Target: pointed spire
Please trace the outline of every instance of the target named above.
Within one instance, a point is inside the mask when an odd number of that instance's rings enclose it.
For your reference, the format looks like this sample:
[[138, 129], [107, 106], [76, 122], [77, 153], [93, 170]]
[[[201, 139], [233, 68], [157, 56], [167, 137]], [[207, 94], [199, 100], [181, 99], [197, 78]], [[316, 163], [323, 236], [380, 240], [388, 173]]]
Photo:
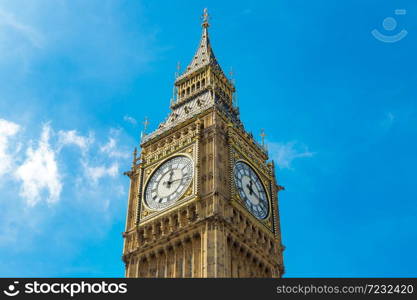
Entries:
[[209, 23], [209, 17], [207, 8], [205, 8], [202, 17], [203, 22], [202, 25], [202, 34], [199, 46], [193, 58], [183, 74], [176, 79], [180, 80], [198, 69], [202, 67], [210, 64], [217, 67], [221, 70], [220, 66], [216, 59], [210, 43], [208, 31]]
[[[230, 81], [232, 84], [234, 88], [236, 82], [235, 81], [233, 68], [231, 66], [229, 74], [230, 80]], [[232, 99], [232, 103], [234, 107], [238, 107], [237, 93], [235, 93], [237, 92], [233, 93]]]
[[261, 146], [265, 152], [268, 152], [268, 147], [266, 143], [265, 145], [265, 139], [266, 135], [264, 129], [261, 129], [261, 134], [260, 132], [261, 139], [262, 141]]
[[147, 133], [146, 133], [148, 125], [149, 125], [148, 117], [146, 116], [143, 123], [144, 127], [143, 128], [143, 132], [142, 130], [140, 139], [142, 140]]
[[137, 147], [135, 147], [133, 152], [133, 156], [132, 167], [136, 166], [137, 158]]
[[144, 132], [146, 135], [146, 131], [149, 124], [148, 118], [146, 115], [143, 123], [144, 127]]
[[[177, 99], [176, 94], [177, 96], [177, 88], [174, 84], [173, 88], [171, 100], [171, 106], [175, 104]], [[174, 74], [175, 79], [175, 81], [178, 77], [180, 73], [180, 68], [181, 68], [179, 60], [177, 63], [175, 75]]]
[[176, 66], [177, 70], [175, 74], [175, 78], [177, 78], [179, 76], [181, 68], [181, 64], [179, 60], [177, 63], [177, 68]]
[[261, 133], [260, 134], [262, 142], [262, 146], [265, 146], [265, 139], [266, 135], [264, 129], [261, 129]]

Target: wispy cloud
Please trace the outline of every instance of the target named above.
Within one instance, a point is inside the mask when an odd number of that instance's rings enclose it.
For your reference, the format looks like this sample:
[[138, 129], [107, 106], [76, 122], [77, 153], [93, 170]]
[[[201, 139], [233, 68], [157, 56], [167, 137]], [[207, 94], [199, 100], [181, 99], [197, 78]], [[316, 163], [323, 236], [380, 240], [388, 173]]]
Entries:
[[[12, 0], [14, 1], [0, 1], [0, 62], [12, 68], [17, 73], [29, 74], [36, 71], [35, 64], [49, 62], [58, 56], [60, 61], [70, 62], [76, 72], [71, 76], [94, 80], [110, 80], [114, 81], [120, 79], [126, 80], [126, 75], [143, 71], [155, 57], [153, 46], [155, 33], [151, 30], [147, 31], [141, 26], [127, 29], [119, 20], [123, 20], [123, 4], [116, 0], [103, 1], [99, 0], [90, 0], [87, 5], [84, 1], [77, 0], [71, 1], [58, 1], [54, 0], [32, 1]], [[136, 5], [138, 11], [141, 7], [139, 1]], [[113, 47], [107, 47], [109, 43]], [[0, 75], [4, 72], [0, 71]]]
[[0, 176], [1, 176], [10, 170], [13, 160], [13, 155], [9, 149], [9, 142], [11, 138], [17, 134], [21, 127], [17, 124], [0, 118]]
[[[43, 235], [48, 225], [67, 214], [67, 208], [71, 209], [74, 219], [83, 224], [89, 224], [89, 233], [93, 232], [96, 237], [105, 231], [111, 220], [119, 217], [121, 208], [119, 199], [126, 194], [124, 179], [121, 175], [121, 169], [129, 165], [123, 153], [125, 145], [121, 140], [126, 137], [120, 129], [109, 129], [105, 136], [109, 140], [105, 141], [94, 130], [85, 135], [76, 129], [66, 130], [54, 130], [51, 122], [45, 123], [39, 132], [35, 132], [34, 138], [28, 139], [29, 130], [22, 125], [0, 118], [0, 165], [2, 173], [1, 183], [8, 181], [0, 186], [0, 249], [13, 245], [14, 252], [21, 251], [30, 244], [40, 246], [34, 240], [38, 237]], [[65, 235], [72, 234], [79, 236], [78, 229], [70, 227], [57, 228], [58, 232], [64, 230]], [[87, 212], [94, 221], [79, 220]], [[57, 233], [49, 235], [61, 242], [61, 237]], [[12, 148], [20, 144], [24, 145], [13, 152]]]
[[314, 156], [316, 153], [309, 151], [307, 146], [303, 144], [296, 141], [292, 141], [287, 143], [269, 142], [268, 144], [268, 148], [271, 155], [271, 158], [275, 160], [281, 169], [293, 169], [292, 166], [293, 161], [300, 158], [308, 158]]
[[42, 48], [44, 40], [42, 34], [38, 30], [31, 26], [17, 19], [17, 17], [13, 14], [0, 7], [0, 26], [6, 34], [2, 35], [2, 42], [4, 43], [6, 37], [11, 38], [13, 37], [13, 34], [7, 34], [7, 30], [15, 31], [19, 35], [25, 39], [30, 42], [31, 45], [37, 48]]
[[112, 177], [116, 177], [119, 173], [119, 166], [117, 162], [115, 162], [108, 166], [101, 165], [97, 166], [90, 166], [89, 164], [85, 163], [84, 164], [84, 168], [86, 176], [86, 177], [91, 179], [93, 184], [97, 184], [98, 181], [102, 178], [107, 176]]
[[119, 158], [127, 158], [131, 155], [128, 152], [122, 151], [120, 149], [117, 145], [116, 139], [112, 137], [110, 137], [108, 141], [104, 146], [100, 147], [100, 151], [106, 154], [110, 157]]
[[[66, 184], [71, 184], [71, 181], [76, 182], [78, 187], [83, 190], [85, 186], [93, 185], [98, 188], [99, 181], [106, 177], [113, 178], [120, 174], [120, 166], [130, 155], [118, 142], [119, 129], [110, 129], [108, 141], [100, 145], [100, 140], [96, 141], [92, 131], [87, 135], [82, 135], [76, 130], [60, 130], [56, 133], [49, 122], [44, 124], [39, 138], [31, 140], [25, 144], [25, 152], [19, 156], [24, 157], [19, 162], [16, 158], [18, 150], [10, 152], [10, 139], [16, 136], [21, 129], [20, 125], [0, 118], [0, 175], [7, 175], [19, 183], [20, 195], [28, 206], [32, 207], [41, 202], [52, 204], [59, 201], [63, 189]], [[82, 150], [76, 161], [72, 160], [66, 160], [62, 148], [72, 146]], [[64, 174], [65, 170], [73, 170], [78, 170], [78, 173]], [[20, 143], [24, 143], [23, 137]]]
[[26, 159], [21, 166], [18, 167], [15, 173], [15, 177], [22, 182], [20, 194], [26, 201], [29, 206], [33, 206], [43, 198], [43, 190], [47, 193], [44, 198], [47, 203], [58, 202], [62, 188], [61, 175], [59, 174], [58, 165], [55, 152], [50, 145], [50, 132], [51, 130], [49, 124], [43, 126], [41, 137], [36, 148], [29, 146], [26, 152]]
[[134, 118], [130, 116], [126, 115], [123, 118], [123, 120], [133, 125], [136, 125], [137, 124], [137, 120]]
[[60, 130], [58, 133], [58, 143], [60, 147], [60, 148], [67, 145], [73, 145], [77, 146], [82, 150], [87, 150], [90, 145], [94, 142], [94, 137], [92, 133], [87, 137], [77, 134], [79, 133], [75, 130], [71, 130], [67, 131]]

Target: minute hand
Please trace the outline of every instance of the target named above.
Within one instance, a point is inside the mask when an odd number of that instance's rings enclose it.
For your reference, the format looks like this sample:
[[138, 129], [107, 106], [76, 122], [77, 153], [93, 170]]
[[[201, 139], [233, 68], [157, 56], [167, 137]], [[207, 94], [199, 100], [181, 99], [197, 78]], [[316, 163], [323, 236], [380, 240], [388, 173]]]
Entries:
[[192, 176], [186, 176], [188, 177], [183, 177], [178, 179], [172, 180], [171, 179], [170, 183], [174, 183], [172, 182], [183, 180], [183, 179], [191, 177]]

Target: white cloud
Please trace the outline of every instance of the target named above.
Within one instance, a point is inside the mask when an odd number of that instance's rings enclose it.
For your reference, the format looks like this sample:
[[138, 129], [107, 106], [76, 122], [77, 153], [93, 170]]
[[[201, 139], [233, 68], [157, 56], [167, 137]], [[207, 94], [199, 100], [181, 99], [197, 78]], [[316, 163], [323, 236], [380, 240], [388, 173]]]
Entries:
[[20, 126], [17, 124], [0, 118], [0, 176], [1, 176], [10, 170], [13, 160], [13, 155], [9, 153], [9, 142], [10, 138], [16, 135], [20, 129]]
[[[91, 184], [97, 187], [100, 180], [106, 177], [115, 178], [119, 173], [119, 165], [129, 157], [129, 153], [121, 151], [116, 137], [110, 137], [107, 143], [100, 147], [90, 147], [96, 144], [93, 131], [87, 136], [82, 136], [75, 130], [60, 130], [55, 134], [48, 122], [43, 128], [40, 139], [33, 143], [29, 142], [23, 162], [16, 164], [16, 170], [12, 173], [14, 177], [20, 184], [20, 196], [25, 199], [28, 206], [33, 206], [40, 202], [55, 203], [59, 201], [64, 184], [63, 177], [66, 177], [65, 184], [71, 184], [71, 180], [76, 182], [78, 187], [82, 189], [88, 185], [91, 189]], [[16, 134], [20, 129], [19, 125], [0, 119], [0, 174], [11, 171], [12, 156], [7, 151], [9, 138]], [[65, 153], [60, 152], [62, 148], [70, 145], [74, 145], [83, 151], [78, 161], [65, 161]], [[70, 173], [63, 176], [61, 172], [68, 169], [79, 170], [79, 174]], [[120, 134], [118, 130], [110, 129], [110, 135]], [[58, 157], [63, 165], [59, 169], [58, 162]]]
[[111, 137], [110, 136], [108, 143], [101, 147], [100, 146], [100, 151], [107, 154], [109, 157], [116, 158], [127, 158], [131, 155], [129, 153], [122, 151], [120, 151], [117, 145], [115, 138]]
[[59, 173], [55, 152], [51, 147], [49, 143], [51, 130], [49, 124], [43, 126], [41, 137], [38, 143], [38, 147], [35, 149], [29, 146], [26, 152], [26, 160], [18, 168], [15, 173], [15, 177], [22, 182], [20, 194], [26, 201], [29, 206], [33, 206], [37, 203], [42, 200], [44, 193], [47, 193], [46, 202], [51, 203], [58, 202], [62, 188], [61, 177]]
[[123, 120], [127, 122], [133, 124], [131, 125], [135, 125], [137, 124], [137, 120], [134, 118], [130, 116], [126, 115], [123, 117]]
[[113, 177], [114, 177], [119, 174], [119, 168], [118, 163], [113, 163], [110, 167], [102, 166], [104, 165], [92, 167], [87, 164], [84, 164], [84, 168], [86, 173], [86, 178], [91, 178], [93, 183], [96, 184], [102, 178], [106, 176]]
[[97, 185], [99, 181], [107, 177], [113, 178], [120, 175], [120, 164], [124, 164], [130, 156], [128, 152], [123, 150], [123, 148], [118, 143], [118, 137], [121, 133], [121, 130], [112, 128], [109, 133], [110, 136], [107, 143], [99, 147], [97, 151], [92, 155], [87, 156], [83, 157], [81, 162], [83, 167], [85, 176], [93, 185]]
[[[129, 153], [120, 151], [115, 137], [110, 137], [107, 143], [99, 148], [101, 153], [105, 154], [105, 157], [101, 157], [96, 155], [96, 162], [97, 160], [101, 161], [101, 164], [93, 166], [91, 162], [85, 159], [84, 159], [82, 163], [86, 177], [93, 180], [92, 181], [93, 184], [97, 184], [98, 181], [104, 177], [116, 177], [119, 173], [119, 159], [125, 159], [129, 157]], [[116, 134], [119, 132], [116, 130], [111, 130], [111, 134]]]
[[66, 145], [74, 145], [78, 146], [81, 150], [87, 150], [90, 144], [94, 143], [94, 139], [93, 134], [89, 133], [91, 134], [87, 137], [85, 137], [78, 134], [76, 130], [62, 131], [61, 129], [58, 133], [58, 143], [60, 147], [62, 147]]
[[271, 158], [275, 160], [280, 168], [292, 169], [291, 165], [294, 160], [300, 158], [305, 158], [312, 157], [315, 153], [309, 151], [306, 145], [304, 145], [295, 141], [284, 143], [268, 143], [268, 148], [271, 155]]

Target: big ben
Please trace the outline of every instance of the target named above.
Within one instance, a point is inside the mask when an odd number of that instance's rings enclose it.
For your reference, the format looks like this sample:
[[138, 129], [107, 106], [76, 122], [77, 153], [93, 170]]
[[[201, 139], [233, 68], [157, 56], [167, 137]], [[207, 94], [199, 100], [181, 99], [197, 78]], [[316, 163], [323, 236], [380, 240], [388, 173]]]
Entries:
[[174, 85], [175, 95], [171, 100], [170, 113], [155, 131], [143, 136], [140, 144], [141, 150], [139, 156], [135, 148], [131, 170], [125, 173], [130, 177], [130, 185], [124, 242], [123, 256], [126, 277], [174, 278], [263, 277], [281, 278], [284, 272], [278, 200], [278, 193], [282, 188], [276, 181], [274, 163], [269, 161], [267, 150], [252, 137], [245, 129], [234, 101], [235, 87], [233, 81], [225, 75], [214, 54], [209, 37], [209, 19], [206, 8], [203, 15], [201, 40], [190, 63], [183, 73], [177, 76]]

